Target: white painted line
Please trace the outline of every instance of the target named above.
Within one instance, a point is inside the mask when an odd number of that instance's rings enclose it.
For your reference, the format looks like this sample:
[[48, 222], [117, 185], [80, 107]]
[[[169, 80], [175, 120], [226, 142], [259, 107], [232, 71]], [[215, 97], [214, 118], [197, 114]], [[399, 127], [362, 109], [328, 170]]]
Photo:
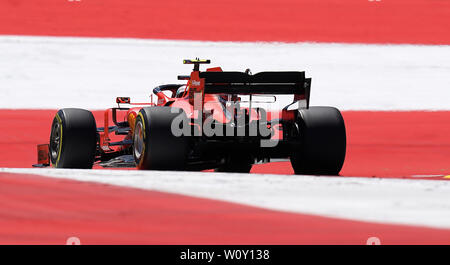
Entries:
[[[243, 71], [249, 67], [253, 73], [264, 71], [293, 70], [305, 70], [308, 76], [313, 78], [312, 84], [311, 105], [326, 105], [335, 106], [343, 110], [450, 110], [448, 102], [450, 95], [450, 46], [412, 45], [365, 45], [359, 44], [287, 43], [250, 43], [128, 39], [0, 36], [0, 95], [8, 100], [1, 103], [0, 108], [50, 108], [76, 107], [92, 109], [101, 109], [115, 106], [115, 96], [130, 96], [133, 102], [148, 102], [152, 90], [155, 86], [167, 83], [178, 83], [177, 75], [190, 73], [191, 66], [182, 64], [182, 59], [198, 57], [212, 59], [212, 66], [222, 66], [225, 71]], [[290, 100], [277, 98], [285, 104]]]

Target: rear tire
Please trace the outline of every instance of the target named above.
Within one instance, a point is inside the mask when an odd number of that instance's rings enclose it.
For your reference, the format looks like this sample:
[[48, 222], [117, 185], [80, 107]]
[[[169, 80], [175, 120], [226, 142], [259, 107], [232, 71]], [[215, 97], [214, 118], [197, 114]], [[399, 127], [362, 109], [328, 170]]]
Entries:
[[172, 123], [176, 117], [183, 114], [182, 118], [185, 119], [186, 115], [183, 110], [176, 108], [156, 106], [158, 107], [152, 107], [142, 108], [137, 116], [133, 136], [133, 154], [138, 169], [147, 170], [184, 170], [186, 165], [188, 146], [188, 137], [184, 136], [175, 136], [171, 130]]
[[57, 168], [74, 168], [87, 169], [92, 168], [94, 162], [97, 144], [97, 131], [95, 119], [91, 112], [83, 109], [68, 108], [66, 109], [62, 109], [57, 112], [53, 121], [50, 138], [50, 146], [49, 151], [52, 165]]
[[346, 135], [345, 124], [341, 114], [338, 109], [331, 107], [311, 107], [308, 109], [303, 109], [299, 111], [299, 117], [297, 123], [300, 134], [301, 147], [293, 151], [290, 158], [295, 174], [330, 175], [338, 175], [344, 163], [346, 151]]

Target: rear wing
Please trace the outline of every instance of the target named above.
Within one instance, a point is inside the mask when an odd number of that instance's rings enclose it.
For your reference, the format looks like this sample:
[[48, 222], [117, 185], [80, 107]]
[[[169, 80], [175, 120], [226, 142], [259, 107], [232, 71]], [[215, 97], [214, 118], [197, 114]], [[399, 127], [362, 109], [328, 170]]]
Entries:
[[311, 84], [311, 78], [305, 78], [305, 72], [293, 71], [288, 72], [261, 72], [254, 75], [250, 75], [246, 73], [238, 72], [200, 72], [198, 76], [204, 80], [204, 94], [239, 94], [243, 95], [264, 94], [294, 95], [294, 103], [303, 100], [306, 104], [305, 108], [309, 108]]
[[243, 95], [264, 94], [294, 95], [294, 99], [291, 105], [298, 102], [298, 107], [301, 108], [300, 102], [306, 103], [306, 108], [309, 108], [309, 103], [311, 84], [311, 78], [305, 78], [305, 72], [301, 71], [267, 72], [261, 72], [253, 75], [248, 72], [224, 72], [219, 68], [213, 68], [209, 69], [205, 72], [201, 72], [199, 69], [200, 64], [209, 64], [211, 60], [202, 60], [197, 59], [193, 60], [184, 60], [183, 64], [194, 64], [194, 68], [190, 76], [179, 76], [178, 79], [184, 80], [188, 80], [189, 90], [189, 100], [192, 105], [195, 94], [200, 94], [202, 100], [205, 94], [239, 94]]
[[311, 80], [310, 78], [305, 78], [305, 72], [263, 72], [252, 75], [240, 72], [200, 72], [199, 77], [204, 79], [204, 93], [209, 94], [223, 93], [228, 94], [284, 94], [305, 95], [310, 86]]

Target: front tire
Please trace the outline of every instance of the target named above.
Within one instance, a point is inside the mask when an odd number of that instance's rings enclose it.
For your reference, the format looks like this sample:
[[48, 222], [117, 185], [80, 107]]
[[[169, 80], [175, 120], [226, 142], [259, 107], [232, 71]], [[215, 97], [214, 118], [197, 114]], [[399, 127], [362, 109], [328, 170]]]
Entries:
[[338, 175], [344, 163], [346, 151], [346, 135], [345, 124], [341, 114], [338, 109], [331, 107], [311, 107], [308, 109], [303, 109], [299, 111], [299, 116], [297, 123], [299, 129], [301, 146], [293, 151], [290, 158], [295, 174], [328, 175]]
[[147, 170], [184, 170], [186, 164], [188, 148], [188, 136], [176, 136], [171, 132], [172, 123], [179, 115], [183, 115], [181, 120], [186, 119], [186, 115], [183, 110], [176, 108], [155, 106], [157, 107], [152, 107], [142, 108], [137, 116], [133, 136], [133, 155], [138, 169]]
[[57, 112], [53, 121], [51, 130], [49, 150], [52, 165], [57, 168], [74, 168], [87, 169], [92, 168], [95, 158], [97, 142], [97, 131], [95, 119], [91, 112], [83, 109], [68, 108], [66, 109], [62, 109]]

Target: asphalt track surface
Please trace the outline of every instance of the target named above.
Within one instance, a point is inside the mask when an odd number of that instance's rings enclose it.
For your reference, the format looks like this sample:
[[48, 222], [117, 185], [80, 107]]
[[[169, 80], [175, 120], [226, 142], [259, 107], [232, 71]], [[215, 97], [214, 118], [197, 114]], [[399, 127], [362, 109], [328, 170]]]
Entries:
[[[0, 172], [1, 217], [0, 243], [64, 244], [67, 237], [78, 236], [84, 244], [134, 244], [334, 244], [364, 244], [369, 237], [378, 236], [384, 244], [449, 244], [449, 230], [445, 228], [432, 228], [421, 225], [399, 225], [375, 223], [274, 210], [217, 200], [91, 182], [57, 179], [27, 174], [15, 174]], [[338, 42], [342, 43], [417, 44], [450, 44], [448, 29], [450, 25], [450, 3], [443, 1], [410, 0], [373, 2], [367, 1], [277, 1], [277, 5], [270, 1], [230, 1], [217, 3], [209, 1], [191, 1], [182, 5], [176, 1], [136, 1], [124, 4], [123, 0], [70, 2], [46, 0], [36, 1], [10, 0], [0, 2], [0, 35], [15, 35], [94, 37], [115, 37], [223, 41]], [[408, 178], [403, 181], [415, 183], [413, 179], [445, 180], [450, 173], [450, 111], [344, 111], [349, 141], [348, 154], [341, 176]], [[35, 145], [47, 141], [51, 120], [56, 110], [16, 110], [2, 109], [0, 113], [0, 167], [29, 167], [35, 160]], [[286, 162], [255, 166], [253, 173], [291, 174], [292, 170]], [[101, 114], [96, 112], [98, 119], [101, 123]], [[435, 201], [433, 207], [440, 203]]]

